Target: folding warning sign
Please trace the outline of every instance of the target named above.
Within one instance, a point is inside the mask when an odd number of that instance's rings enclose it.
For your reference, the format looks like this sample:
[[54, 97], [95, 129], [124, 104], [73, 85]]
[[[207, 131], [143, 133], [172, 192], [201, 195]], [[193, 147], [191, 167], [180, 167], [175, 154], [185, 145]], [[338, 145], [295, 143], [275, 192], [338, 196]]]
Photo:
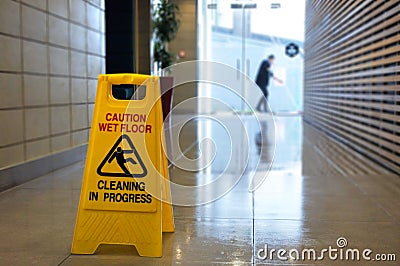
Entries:
[[[173, 232], [174, 228], [168, 173], [167, 162], [163, 148], [164, 137], [162, 111], [158, 77], [134, 74], [99, 75], [97, 93], [81, 192], [72, 248], [72, 254], [93, 254], [100, 244], [119, 244], [134, 245], [141, 256], [158, 257], [162, 256], [162, 232]], [[138, 93], [144, 91], [144, 97], [134, 97], [129, 100], [116, 99], [113, 86], [131, 88]], [[127, 89], [121, 92], [128, 94]]]

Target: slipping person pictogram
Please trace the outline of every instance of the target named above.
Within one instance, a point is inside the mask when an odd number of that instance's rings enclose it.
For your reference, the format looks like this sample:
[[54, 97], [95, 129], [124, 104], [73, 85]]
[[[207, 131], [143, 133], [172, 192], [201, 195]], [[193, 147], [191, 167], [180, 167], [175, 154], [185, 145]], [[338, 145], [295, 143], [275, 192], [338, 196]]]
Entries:
[[140, 156], [133, 143], [128, 135], [121, 135], [109, 151], [98, 167], [97, 172], [100, 176], [121, 177], [130, 177], [139, 178], [147, 176], [147, 170]]
[[133, 164], [137, 164], [136, 161], [135, 161], [131, 158], [126, 159], [124, 155], [124, 152], [121, 147], [118, 147], [116, 151], [113, 154], [109, 160], [108, 158], [108, 163], [111, 163], [114, 158], [115, 158], [117, 162], [120, 167], [126, 174], [131, 175], [130, 171], [126, 168], [125, 163], [129, 163], [129, 162]]

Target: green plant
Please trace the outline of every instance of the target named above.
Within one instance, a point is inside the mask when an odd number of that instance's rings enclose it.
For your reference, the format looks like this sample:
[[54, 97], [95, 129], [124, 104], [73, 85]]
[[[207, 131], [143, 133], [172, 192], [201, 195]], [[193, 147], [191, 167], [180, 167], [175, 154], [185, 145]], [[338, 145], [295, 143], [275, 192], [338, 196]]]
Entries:
[[154, 45], [153, 51], [154, 61], [161, 65], [161, 68], [165, 68], [171, 65], [174, 61], [174, 54], [168, 51], [167, 45], [170, 41], [174, 39], [178, 30], [180, 22], [177, 18], [177, 14], [179, 11], [179, 7], [174, 3], [170, 3], [166, 0], [161, 0], [154, 6], [154, 11], [152, 17], [153, 23]]

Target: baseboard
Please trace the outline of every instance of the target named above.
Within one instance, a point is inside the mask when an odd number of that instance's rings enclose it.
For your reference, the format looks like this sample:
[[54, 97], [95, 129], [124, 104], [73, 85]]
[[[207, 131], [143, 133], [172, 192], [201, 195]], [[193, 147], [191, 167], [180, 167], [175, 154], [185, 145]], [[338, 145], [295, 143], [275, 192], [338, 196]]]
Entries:
[[87, 144], [79, 146], [60, 152], [52, 154], [48, 156], [37, 159], [19, 164], [11, 167], [0, 170], [0, 192], [22, 184], [31, 180], [72, 164], [81, 161], [85, 159], [87, 148]]

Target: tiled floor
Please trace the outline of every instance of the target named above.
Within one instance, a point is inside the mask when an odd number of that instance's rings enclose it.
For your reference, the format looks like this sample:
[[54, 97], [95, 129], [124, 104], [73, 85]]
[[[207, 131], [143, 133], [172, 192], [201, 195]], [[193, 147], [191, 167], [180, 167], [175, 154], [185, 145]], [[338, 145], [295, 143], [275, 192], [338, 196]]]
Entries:
[[[94, 255], [71, 255], [70, 251], [80, 191], [84, 162], [76, 164], [0, 194], [0, 265], [212, 265], [254, 265], [258, 264], [279, 265], [400, 265], [400, 178], [354, 153], [346, 147], [331, 141], [308, 126], [302, 124], [301, 117], [275, 117], [275, 125], [270, 118], [262, 117], [260, 129], [265, 133], [261, 136], [253, 119], [245, 117], [243, 124], [246, 131], [243, 136], [238, 135], [241, 129], [227, 135], [223, 129], [229, 130], [239, 125], [229, 125], [230, 116], [221, 116], [221, 124], [199, 120], [187, 123], [182, 131], [179, 142], [187, 157], [192, 159], [201, 158], [196, 165], [209, 166], [200, 171], [191, 171], [170, 167], [172, 181], [179, 184], [192, 185], [206, 184], [218, 178], [235, 179], [244, 157], [247, 163], [244, 173], [234, 188], [221, 198], [208, 204], [194, 207], [174, 206], [176, 232], [163, 234], [163, 258], [148, 258], [140, 257], [133, 246], [101, 246]], [[392, 262], [331, 260], [326, 252], [323, 260], [301, 259], [303, 249], [315, 249], [318, 257], [322, 249], [338, 248], [336, 241], [340, 236], [347, 239], [347, 247], [338, 250], [359, 249], [361, 253], [366, 248], [373, 250], [372, 257], [377, 253], [396, 253], [397, 260]], [[276, 146], [274, 162], [267, 178], [255, 192], [249, 193], [248, 189], [254, 174], [261, 175], [266, 172], [273, 154], [274, 143]], [[272, 258], [263, 258], [265, 246], [270, 250], [286, 249], [286, 258], [291, 249], [299, 250], [299, 260], [279, 260], [276, 251]], [[181, 204], [188, 200], [173, 191], [174, 201]], [[184, 167], [191, 163], [175, 155], [175, 159]], [[196, 202], [204, 200], [204, 195], [193, 195]], [[215, 143], [199, 141], [210, 136]], [[182, 117], [176, 116], [173, 124], [177, 125]], [[270, 135], [275, 127], [276, 143]], [[208, 197], [218, 195], [208, 190]], [[257, 145], [264, 140], [264, 147]]]

